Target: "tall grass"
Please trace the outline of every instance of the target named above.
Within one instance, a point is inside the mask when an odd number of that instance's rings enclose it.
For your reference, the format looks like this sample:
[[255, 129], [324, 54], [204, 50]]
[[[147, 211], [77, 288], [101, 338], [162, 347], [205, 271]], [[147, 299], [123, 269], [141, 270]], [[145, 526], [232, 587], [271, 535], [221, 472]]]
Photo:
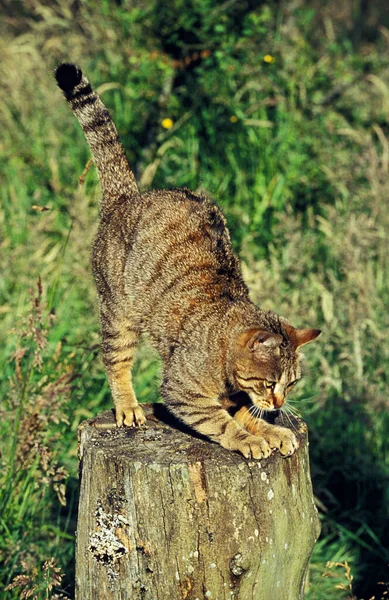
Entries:
[[[387, 206], [388, 191], [387, 166], [383, 162], [382, 149], [375, 147], [373, 136], [366, 136], [352, 170], [341, 178], [345, 198], [330, 206], [321, 206], [320, 215], [307, 214], [309, 230], [304, 218], [287, 211], [273, 229], [275, 241], [268, 258], [254, 261], [247, 250], [246, 276], [254, 299], [263, 306], [274, 308], [300, 325], [320, 320], [324, 331], [321, 344], [306, 351], [309, 366], [299, 394], [293, 402], [302, 412], [310, 425], [311, 453], [314, 487], [323, 515], [323, 539], [342, 541], [349, 554], [330, 561], [336, 562], [348, 560], [354, 572], [357, 584], [363, 585], [362, 580], [385, 580], [389, 563], [388, 540], [388, 430], [389, 424], [387, 390], [388, 371], [387, 367], [388, 349], [386, 342], [388, 327], [388, 265], [383, 246], [389, 224]], [[367, 186], [357, 194], [352, 193], [355, 178], [364, 173]], [[312, 570], [317, 557], [322, 559], [322, 551], [330, 551], [331, 546], [318, 545], [314, 554]], [[277, 238], [284, 241], [281, 246], [276, 243]]]
[[[327, 11], [315, 13], [306, 3], [286, 5], [276, 3], [249, 10], [243, 3], [162, 3], [68, 2], [40, 0], [11, 7], [0, 2], [5, 16], [0, 33], [0, 166], [0, 250], [2, 255], [0, 353], [3, 373], [0, 382], [0, 435], [2, 439], [0, 505], [0, 580], [4, 598], [73, 596], [73, 543], [77, 496], [76, 430], [80, 421], [112, 405], [98, 350], [99, 339], [95, 292], [89, 263], [90, 247], [97, 221], [99, 191], [93, 167], [79, 180], [89, 160], [88, 147], [52, 79], [52, 68], [63, 59], [79, 62], [111, 110], [130, 159], [144, 188], [185, 186], [206, 191], [219, 202], [227, 216], [236, 249], [243, 256], [245, 277], [258, 304], [278, 311], [297, 326], [321, 326], [324, 332], [320, 343], [307, 350], [307, 372], [294, 404], [309, 422], [313, 483], [322, 519], [322, 534], [311, 563], [306, 597], [318, 599], [383, 597], [389, 560], [388, 501], [389, 497], [388, 430], [388, 263], [387, 259], [389, 143], [387, 139], [389, 98], [388, 33], [383, 27], [375, 42], [356, 47]], [[143, 345], [137, 356], [135, 383], [139, 400], [158, 400], [158, 359]], [[163, 127], [163, 119], [170, 119], [172, 128]]]

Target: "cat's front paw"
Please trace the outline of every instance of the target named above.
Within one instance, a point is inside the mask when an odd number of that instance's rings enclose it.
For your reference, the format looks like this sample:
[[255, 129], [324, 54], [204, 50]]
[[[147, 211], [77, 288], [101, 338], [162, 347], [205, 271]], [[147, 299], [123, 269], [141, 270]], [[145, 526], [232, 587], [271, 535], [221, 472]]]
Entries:
[[262, 437], [257, 437], [248, 433], [244, 438], [235, 442], [231, 448], [232, 449], [240, 452], [246, 458], [251, 458], [256, 459], [267, 458], [272, 452], [271, 448], [266, 440]]
[[125, 426], [134, 427], [143, 425], [146, 421], [146, 419], [142, 408], [139, 405], [134, 407], [126, 407], [116, 406], [116, 425], [119, 427]]
[[294, 433], [288, 429], [284, 427], [276, 426], [269, 426], [264, 433], [262, 431], [262, 435], [272, 450], [276, 449], [280, 451], [281, 455], [286, 456], [292, 455], [299, 446], [299, 443]]

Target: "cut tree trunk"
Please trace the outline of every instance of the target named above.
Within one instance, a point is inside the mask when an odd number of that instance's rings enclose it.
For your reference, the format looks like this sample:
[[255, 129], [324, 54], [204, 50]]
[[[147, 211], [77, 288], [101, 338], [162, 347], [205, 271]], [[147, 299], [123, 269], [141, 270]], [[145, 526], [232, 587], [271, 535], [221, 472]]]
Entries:
[[295, 422], [301, 447], [290, 457], [283, 459], [277, 451], [269, 459], [249, 460], [171, 424], [163, 405], [146, 406], [147, 427], [142, 429], [116, 428], [112, 412], [107, 412], [80, 425], [81, 486], [77, 533], [76, 564], [76, 596], [78, 600], [110, 599], [169, 600], [297, 600], [302, 598], [309, 559], [320, 529], [311, 487], [306, 426], [301, 420]]

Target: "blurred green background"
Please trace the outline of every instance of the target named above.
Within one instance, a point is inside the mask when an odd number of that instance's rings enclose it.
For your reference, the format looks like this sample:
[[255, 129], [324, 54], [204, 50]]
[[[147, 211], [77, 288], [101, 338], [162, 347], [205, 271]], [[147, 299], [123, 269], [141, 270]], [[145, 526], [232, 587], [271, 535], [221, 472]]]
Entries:
[[[90, 249], [98, 218], [99, 190], [94, 166], [82, 175], [90, 155], [83, 135], [53, 79], [53, 68], [63, 60], [79, 63], [111, 112], [142, 189], [184, 186], [208, 193], [224, 210], [253, 300], [284, 315], [293, 325], [323, 328], [321, 339], [306, 350], [306, 375], [290, 400], [308, 422], [313, 483], [323, 531], [313, 553], [306, 590], [307, 599], [385, 598], [389, 587], [389, 428], [387, 384], [389, 373], [389, 263], [388, 259], [389, 193], [389, 6], [385, 0], [304, 1], [200, 0], [67, 1], [63, 0], [0, 0], [0, 156], [1, 356], [0, 403], [0, 587], [2, 598], [72, 598], [74, 593], [74, 535], [77, 507], [78, 470], [76, 433], [79, 422], [112, 405], [98, 349], [99, 333], [95, 291], [90, 269]], [[158, 358], [144, 345], [138, 352], [135, 377], [136, 389], [140, 401], [158, 401]]]

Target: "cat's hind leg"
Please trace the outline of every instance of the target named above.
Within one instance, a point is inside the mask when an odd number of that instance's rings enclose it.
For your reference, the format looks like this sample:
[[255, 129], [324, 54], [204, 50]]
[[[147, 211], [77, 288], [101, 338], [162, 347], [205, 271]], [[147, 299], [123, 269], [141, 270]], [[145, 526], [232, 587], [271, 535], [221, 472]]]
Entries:
[[115, 409], [117, 426], [139, 426], [145, 423], [145, 418], [143, 410], [139, 405], [133, 388], [131, 371], [134, 357], [139, 337], [139, 333], [130, 318], [119, 311], [114, 310], [112, 305], [108, 307], [102, 304], [101, 309], [102, 341], [101, 345], [104, 363], [106, 368], [109, 384], [113, 398]]

